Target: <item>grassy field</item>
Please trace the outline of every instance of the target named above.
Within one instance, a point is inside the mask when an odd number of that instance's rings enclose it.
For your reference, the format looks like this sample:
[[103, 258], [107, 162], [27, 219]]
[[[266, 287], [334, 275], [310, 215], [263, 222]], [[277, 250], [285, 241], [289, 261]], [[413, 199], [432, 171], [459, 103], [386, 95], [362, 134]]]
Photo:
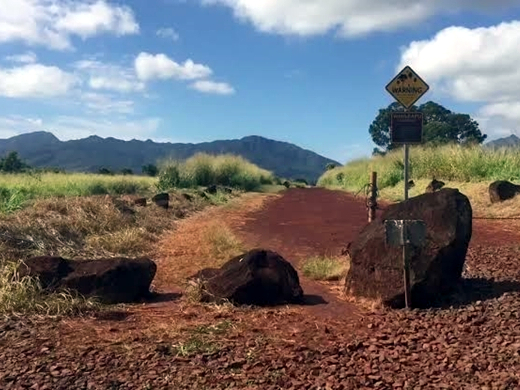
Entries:
[[0, 174], [0, 213], [9, 213], [21, 209], [30, 200], [55, 197], [63, 197], [82, 196], [101, 195], [148, 194], [154, 189], [158, 179], [144, 176], [112, 176], [81, 173], [70, 173], [66, 174], [54, 173], [44, 173], [42, 174]]
[[[520, 199], [516, 199], [497, 205], [490, 205], [488, 190], [488, 185], [494, 180], [508, 180], [516, 183], [520, 182], [520, 152], [506, 149], [496, 150], [486, 150], [479, 147], [467, 148], [461, 148], [454, 145], [436, 148], [414, 147], [410, 148], [410, 179], [414, 180], [415, 185], [408, 194], [413, 197], [423, 192], [432, 178], [445, 182], [447, 187], [457, 188], [469, 197], [476, 210], [481, 214], [488, 216], [508, 217], [520, 215]], [[350, 192], [358, 193], [368, 182], [370, 173], [374, 170], [378, 175], [378, 186], [381, 198], [391, 201], [400, 201], [404, 198], [403, 181], [403, 151], [399, 149], [386, 155], [352, 161], [344, 166], [325, 172], [319, 180], [318, 185], [323, 187], [344, 189]]]
[[233, 187], [247, 191], [257, 190], [264, 185], [271, 185], [275, 183], [275, 178], [272, 173], [257, 166], [238, 156], [230, 155], [223, 155], [213, 156], [206, 154], [200, 153], [184, 161], [168, 160], [163, 161], [160, 165], [159, 188], [163, 190], [173, 188], [194, 188], [198, 186], [207, 186], [213, 184]]
[[276, 184], [276, 179], [272, 173], [262, 169], [240, 157], [231, 155], [212, 156], [205, 154], [198, 154], [183, 162], [168, 160], [161, 163], [159, 176], [155, 178], [146, 176], [118, 175], [113, 176], [83, 173], [44, 173], [0, 174], [0, 214], [7, 214], [23, 208], [29, 201], [44, 198], [101, 195], [140, 195], [147, 196], [156, 191], [165, 191], [183, 188], [195, 188], [207, 186], [213, 184], [233, 187], [240, 190], [249, 191], [255, 190], [263, 192], [268, 187], [270, 192], [274, 188], [281, 189]]

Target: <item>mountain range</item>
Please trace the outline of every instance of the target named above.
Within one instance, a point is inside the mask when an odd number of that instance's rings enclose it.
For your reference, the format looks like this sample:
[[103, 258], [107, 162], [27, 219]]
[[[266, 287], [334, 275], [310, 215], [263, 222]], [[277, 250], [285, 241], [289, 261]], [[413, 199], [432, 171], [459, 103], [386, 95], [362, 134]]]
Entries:
[[485, 146], [491, 148], [512, 147], [516, 147], [520, 148], [520, 138], [513, 134], [510, 136], [491, 141], [485, 144]]
[[184, 160], [199, 152], [211, 154], [220, 154], [229, 153], [241, 156], [260, 167], [268, 170], [285, 179], [303, 179], [314, 183], [325, 170], [328, 163], [341, 165], [335, 161], [287, 142], [278, 141], [254, 135], [232, 140], [220, 140], [195, 144], [171, 143], [158, 143], [151, 140], [143, 141], [137, 140], [125, 141], [110, 137], [102, 138], [94, 135], [84, 139], [61, 141], [50, 132], [40, 131], [18, 135], [7, 139], [0, 139], [0, 156], [4, 156], [11, 151], [16, 151], [25, 162], [34, 167], [54, 167], [72, 171], [96, 172], [101, 168], [106, 168], [114, 171], [128, 168], [139, 174], [143, 165], [156, 164], [158, 160], [169, 157]]

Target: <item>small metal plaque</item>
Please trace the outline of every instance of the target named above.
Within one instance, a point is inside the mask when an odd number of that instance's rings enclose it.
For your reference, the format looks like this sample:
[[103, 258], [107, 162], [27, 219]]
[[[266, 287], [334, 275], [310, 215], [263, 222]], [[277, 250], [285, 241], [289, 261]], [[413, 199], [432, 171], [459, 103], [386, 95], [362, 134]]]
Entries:
[[419, 247], [423, 245], [426, 237], [426, 226], [423, 220], [385, 220], [386, 243], [391, 246], [397, 247], [406, 245], [405, 243]]

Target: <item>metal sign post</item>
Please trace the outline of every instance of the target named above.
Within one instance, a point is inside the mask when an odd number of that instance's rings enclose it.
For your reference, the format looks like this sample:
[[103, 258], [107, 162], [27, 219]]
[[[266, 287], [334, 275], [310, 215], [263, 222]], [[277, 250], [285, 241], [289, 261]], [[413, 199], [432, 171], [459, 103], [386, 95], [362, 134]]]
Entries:
[[424, 243], [426, 235], [426, 227], [424, 221], [418, 220], [386, 220], [385, 223], [386, 241], [388, 245], [396, 247], [402, 246], [403, 262], [404, 292], [405, 300], [405, 306], [408, 310], [411, 306], [411, 291], [409, 251], [411, 245], [419, 247]]
[[[392, 112], [391, 117], [391, 143], [396, 144], [404, 144], [404, 200], [408, 201], [409, 163], [409, 145], [422, 143], [423, 119], [422, 113], [409, 111], [413, 104], [429, 90], [429, 87], [410, 66], [405, 66], [385, 88], [404, 108], [404, 112]], [[423, 221], [392, 220], [394, 221], [385, 221], [385, 226], [387, 237], [387, 242], [393, 245], [402, 245], [403, 251], [403, 270], [405, 293], [405, 302], [406, 308], [410, 308], [411, 304], [410, 277], [410, 268], [408, 250], [408, 245], [414, 241], [413, 237], [420, 237], [416, 241], [417, 246], [423, 243], [425, 235], [425, 226]]]

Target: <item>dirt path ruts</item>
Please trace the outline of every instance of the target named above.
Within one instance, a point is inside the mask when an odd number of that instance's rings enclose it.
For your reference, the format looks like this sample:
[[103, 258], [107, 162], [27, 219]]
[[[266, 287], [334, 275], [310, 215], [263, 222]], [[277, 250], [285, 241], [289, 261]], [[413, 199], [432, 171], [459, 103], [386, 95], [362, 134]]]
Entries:
[[[260, 247], [277, 251], [298, 269], [299, 262], [312, 256], [327, 255], [339, 255], [342, 247], [355, 238], [360, 229], [367, 223], [367, 212], [362, 202], [345, 192], [313, 188], [309, 189], [290, 189], [281, 196], [266, 202], [262, 209], [249, 215], [246, 224], [234, 227], [241, 239], [250, 247]], [[331, 317], [337, 319], [356, 319], [360, 317], [360, 312], [354, 305], [338, 298], [327, 286], [302, 277], [300, 272], [301, 284], [309, 302], [314, 303], [309, 308], [310, 312], [320, 317]]]

